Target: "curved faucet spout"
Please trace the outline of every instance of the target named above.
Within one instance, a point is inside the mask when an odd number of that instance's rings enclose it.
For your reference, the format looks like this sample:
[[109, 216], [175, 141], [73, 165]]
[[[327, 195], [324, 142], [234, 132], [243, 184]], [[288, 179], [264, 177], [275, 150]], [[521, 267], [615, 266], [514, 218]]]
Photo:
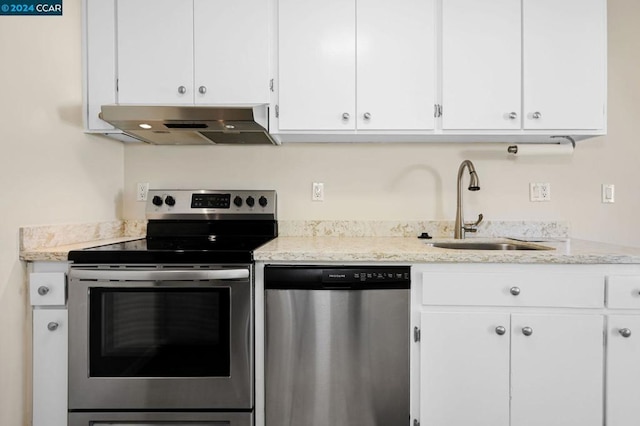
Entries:
[[473, 163], [469, 160], [464, 160], [459, 167], [457, 179], [457, 204], [455, 224], [454, 235], [455, 239], [465, 239], [465, 232], [477, 232], [477, 226], [483, 219], [483, 215], [480, 213], [478, 220], [474, 223], [465, 224], [464, 220], [462, 196], [462, 179], [465, 167], [469, 172], [470, 178], [468, 190], [472, 191], [476, 191], [480, 190], [479, 178], [478, 177]]

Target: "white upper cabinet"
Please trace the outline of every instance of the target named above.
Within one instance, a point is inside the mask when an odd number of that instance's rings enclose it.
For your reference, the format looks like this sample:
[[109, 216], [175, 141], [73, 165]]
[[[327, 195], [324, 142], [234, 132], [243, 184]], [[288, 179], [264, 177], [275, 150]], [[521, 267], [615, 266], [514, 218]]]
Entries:
[[193, 104], [193, 0], [118, 0], [116, 8], [117, 14], [118, 102], [130, 104], [157, 104], [161, 103], [180, 104]]
[[269, 79], [268, 2], [256, 0], [215, 1], [209, 0], [117, 0], [117, 56], [118, 102], [125, 104], [220, 104], [269, 103]]
[[435, 47], [435, 12], [433, 0], [397, 0], [393, 2], [386, 0], [359, 0], [357, 4], [357, 129], [362, 130], [425, 130], [434, 128]]
[[342, 0], [317, 1], [313, 0], [279, 0], [278, 64], [279, 68], [279, 129], [304, 131], [403, 130], [433, 129], [435, 44], [434, 1], [402, 0], [392, 3], [379, 0]]
[[474, 130], [487, 129], [518, 130], [521, 126], [521, 7], [520, 1], [506, 0], [442, 0], [442, 129], [447, 130]]
[[605, 126], [606, 60], [606, 0], [488, 0], [480, 2], [473, 0], [442, 0], [442, 130], [455, 130], [603, 130]]
[[356, 13], [354, 0], [328, 0], [324, 1], [306, 0], [279, 0], [279, 103], [280, 114], [279, 125], [281, 130], [355, 130], [355, 99], [356, 91], [355, 74], [356, 66], [355, 61]]
[[524, 0], [523, 5], [524, 123], [524, 129], [603, 129], [605, 124], [606, 72], [606, 0]]

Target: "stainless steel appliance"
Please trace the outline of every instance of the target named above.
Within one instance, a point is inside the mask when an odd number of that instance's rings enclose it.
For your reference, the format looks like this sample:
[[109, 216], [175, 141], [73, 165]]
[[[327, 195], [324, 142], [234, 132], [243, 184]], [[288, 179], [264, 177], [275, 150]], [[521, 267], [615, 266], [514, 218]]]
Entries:
[[410, 335], [409, 316], [410, 276], [409, 267], [305, 266], [267, 265], [265, 269], [266, 331], [265, 365], [266, 407], [266, 426], [384, 426], [409, 424], [409, 347]]
[[277, 235], [275, 191], [154, 190], [149, 192], [147, 235], [144, 239], [70, 252], [69, 295], [69, 426], [87, 426], [97, 424], [190, 425], [251, 426], [253, 422], [254, 397], [253, 320], [253, 250]]

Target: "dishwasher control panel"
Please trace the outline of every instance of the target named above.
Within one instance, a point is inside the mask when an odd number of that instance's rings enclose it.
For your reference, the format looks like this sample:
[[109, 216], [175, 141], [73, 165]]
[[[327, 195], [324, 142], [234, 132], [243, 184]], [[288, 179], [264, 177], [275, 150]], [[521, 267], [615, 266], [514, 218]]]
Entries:
[[265, 270], [265, 288], [276, 289], [359, 289], [410, 288], [410, 267], [406, 266], [325, 266], [311, 265], [307, 266], [289, 265], [266, 265]]

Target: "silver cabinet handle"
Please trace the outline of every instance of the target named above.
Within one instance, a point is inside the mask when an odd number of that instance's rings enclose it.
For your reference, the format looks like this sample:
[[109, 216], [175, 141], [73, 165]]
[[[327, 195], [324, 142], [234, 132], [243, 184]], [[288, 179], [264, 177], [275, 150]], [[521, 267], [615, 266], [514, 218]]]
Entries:
[[39, 295], [43, 296], [49, 293], [50, 291], [51, 290], [47, 287], [45, 286], [42, 286], [38, 287], [37, 291]]
[[344, 120], [348, 120], [350, 118], [350, 114], [346, 112], [342, 114], [342, 119]]
[[365, 120], [367, 120], [371, 119], [371, 114], [369, 112], [365, 112], [363, 116]]
[[531, 336], [533, 333], [533, 329], [530, 327], [523, 327], [522, 330], [523, 335], [527, 336]]
[[632, 333], [630, 329], [628, 328], [623, 328], [618, 330], [621, 336], [625, 338], [629, 338], [630, 337]]
[[496, 334], [500, 335], [504, 335], [506, 332], [506, 328], [502, 326], [497, 326], [495, 329]]
[[208, 89], [204, 86], [200, 86], [198, 90], [200, 94], [206, 94], [207, 90]]
[[534, 112], [532, 115], [533, 119], [540, 119], [542, 116], [543, 115], [539, 112]]
[[178, 89], [178, 93], [183, 94], [185, 94], [187, 90], [185, 86], [179, 86]]
[[518, 116], [516, 112], [511, 112], [509, 115], [509, 119], [513, 120], [517, 119]]
[[57, 322], [49, 322], [47, 326], [48, 330], [50, 331], [54, 331], [58, 329], [59, 325]]
[[517, 296], [519, 295], [521, 291], [519, 287], [515, 287], [515, 286], [510, 288], [510, 293], [515, 296]]

